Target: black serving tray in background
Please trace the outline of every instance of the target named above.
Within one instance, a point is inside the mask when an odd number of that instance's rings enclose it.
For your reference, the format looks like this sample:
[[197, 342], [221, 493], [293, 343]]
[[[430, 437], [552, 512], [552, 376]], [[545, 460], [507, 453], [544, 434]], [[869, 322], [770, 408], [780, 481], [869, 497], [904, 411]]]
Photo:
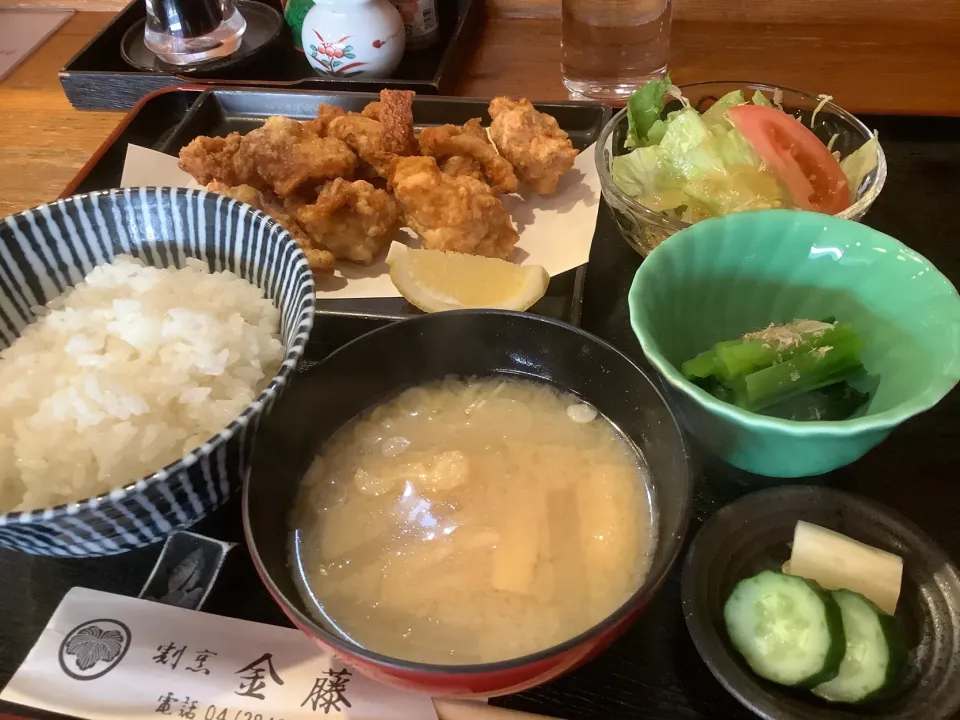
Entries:
[[[697, 654], [684, 623], [680, 599], [681, 556], [645, 614], [605, 652], [580, 669], [543, 686], [491, 701], [495, 705], [572, 720], [750, 720], [754, 716], [725, 691]], [[861, 116], [862, 121], [879, 131], [889, 166], [888, 181], [865, 223], [902, 240], [933, 262], [954, 284], [960, 283], [960, 218], [950, 201], [954, 179], [960, 172], [960, 118]], [[897, 428], [888, 440], [852, 465], [803, 483], [819, 483], [861, 494], [897, 510], [923, 528], [956, 561], [960, 561], [960, 485], [957, 481], [957, 447], [960, 442], [960, 392], [954, 390], [937, 407]], [[11, 620], [0, 624], [0, 687], [18, 668], [68, 589], [77, 585], [136, 597], [161, 551], [159, 545], [113, 557], [85, 560], [42, 558], [0, 549], [0, 616]], [[652, 374], [630, 329], [625, 297], [641, 258], [625, 244], [603, 206], [586, 274], [582, 327], [619, 347]], [[243, 546], [231, 552], [203, 610], [207, 612], [288, 627], [290, 623], [262, 585]], [[784, 482], [743, 473], [697, 452], [694, 456], [698, 473], [688, 542], [710, 514], [744, 494]], [[111, 145], [93, 161], [75, 188], [87, 191], [117, 183], [120, 169], [111, 153], [118, 143], [135, 142], [156, 148], [144, 136], [156, 129], [158, 138], [170, 129], [145, 109], [120, 129]], [[343, 343], [388, 321], [380, 317], [322, 317], [306, 349], [306, 363], [315, 363]], [[192, 530], [223, 541], [244, 543], [238, 497]], [[154, 98], [146, 104], [168, 113], [184, 105], [185, 96]], [[54, 717], [36, 710], [0, 703], [0, 711], [38, 719]]]
[[[473, 53], [484, 21], [484, 0], [443, 0], [438, 6], [440, 29], [438, 41], [429, 48], [407, 51], [391, 79], [342, 79], [322, 78], [315, 73], [302, 53], [293, 47], [290, 30], [287, 26], [275, 42], [246, 63], [218, 72], [215, 77], [192, 74], [188, 77], [162, 72], [145, 72], [128, 65], [121, 56], [121, 43], [124, 33], [135, 23], [145, 18], [145, 0], [134, 0], [68, 62], [59, 73], [61, 84], [70, 103], [78, 109], [113, 110], [129, 110], [142, 98], [160, 89], [186, 85], [250, 85], [334, 91], [378, 91], [382, 88], [410, 89], [425, 94], [452, 93], [458, 71]], [[282, 12], [279, 0], [258, 0], [268, 4]]]
[[[318, 104], [324, 103], [341, 106], [348, 110], [358, 111], [378, 96], [365, 93], [328, 93], [243, 89], [210, 89], [205, 91], [181, 90], [159, 94], [145, 102], [120, 131], [110, 138], [70, 188], [68, 194], [115, 187], [119, 182], [127, 143], [134, 143], [174, 155], [198, 135], [222, 136], [234, 131], [245, 133], [258, 126], [270, 115], [283, 115], [304, 120], [315, 116]], [[569, 134], [575, 146], [582, 150], [594, 142], [610, 116], [609, 108], [596, 103], [538, 103], [539, 108], [553, 115]], [[546, 295], [533, 307], [532, 311], [579, 325], [585, 266], [552, 277]], [[424, 96], [418, 96], [414, 102], [414, 122], [418, 127], [448, 123], [461, 124], [474, 117], [487, 118], [487, 100]], [[396, 320], [420, 313], [402, 298], [318, 300], [318, 315], [325, 317], [365, 317]]]

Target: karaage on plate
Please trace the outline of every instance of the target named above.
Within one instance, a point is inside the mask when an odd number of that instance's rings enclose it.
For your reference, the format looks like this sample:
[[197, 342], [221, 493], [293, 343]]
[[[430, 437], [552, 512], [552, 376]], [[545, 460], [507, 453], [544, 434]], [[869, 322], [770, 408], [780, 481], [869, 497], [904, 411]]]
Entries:
[[509, 257], [519, 237], [502, 202], [485, 183], [466, 176], [452, 176], [441, 172], [434, 157], [400, 157], [394, 162], [390, 179], [396, 197], [403, 209], [407, 225], [421, 236], [424, 248], [474, 254], [505, 259]]
[[206, 185], [216, 180], [230, 186], [259, 182], [256, 176], [242, 176], [235, 163], [235, 157], [240, 148], [242, 138], [239, 133], [233, 132], [225, 137], [213, 137], [201, 136], [194, 139], [179, 151], [179, 167], [194, 177], [198, 183]]
[[406, 90], [381, 90], [377, 112], [382, 128], [382, 149], [386, 152], [402, 156], [419, 155], [419, 147], [414, 131], [412, 105], [416, 93]]
[[410, 91], [383, 90], [380, 94], [380, 101], [368, 104], [362, 113], [350, 113], [332, 119], [327, 126], [327, 134], [344, 142], [366, 163], [371, 167], [377, 176], [387, 179], [393, 162], [397, 157], [418, 154], [419, 150], [414, 133], [412, 121], [412, 101], [415, 94]]
[[221, 182], [213, 181], [206, 186], [208, 190], [243, 202], [269, 215], [293, 236], [303, 251], [314, 274], [328, 274], [334, 271], [335, 256], [327, 250], [321, 248], [294, 217], [286, 211], [278, 198], [267, 191], [260, 191], [249, 185], [230, 186]]
[[330, 123], [328, 129], [329, 137], [335, 138], [345, 143], [361, 160], [372, 168], [375, 173], [381, 177], [387, 177], [392, 163], [397, 156], [383, 151], [381, 140], [382, 135], [380, 122], [356, 113], [348, 113], [341, 117], [334, 118]]
[[424, 128], [417, 136], [413, 123], [413, 91], [382, 90], [378, 100], [367, 104], [361, 112], [346, 112], [343, 107], [321, 104], [315, 117], [304, 122], [275, 115], [244, 136], [235, 132], [223, 138], [199, 137], [180, 150], [180, 166], [210, 190], [247, 203], [270, 215], [297, 239], [316, 273], [332, 272], [335, 260], [370, 265], [390, 242], [396, 229], [404, 224], [421, 235], [423, 247], [507, 259], [520, 238], [498, 194], [515, 192], [522, 181], [543, 195], [555, 192], [560, 177], [572, 166], [577, 152], [554, 118], [539, 112], [525, 99], [494, 98], [489, 108], [493, 123], [488, 133], [477, 118], [463, 124]]
[[344, 116], [346, 113], [343, 108], [326, 104], [322, 104], [318, 106], [316, 118], [303, 122], [304, 128], [320, 137], [327, 137], [329, 125], [334, 118]]
[[290, 197], [301, 190], [335, 178], [352, 177], [357, 165], [357, 157], [343, 142], [334, 138], [322, 138], [311, 132], [295, 119], [279, 116], [274, 116], [267, 119], [263, 126], [252, 131], [243, 137], [234, 162], [242, 176], [248, 177], [254, 173], [262, 179], [261, 189], [271, 189], [282, 198]]
[[361, 180], [351, 182], [341, 179], [336, 179], [321, 188], [317, 200], [313, 204], [296, 205], [288, 203], [288, 208], [294, 213], [297, 220], [316, 244], [332, 252], [336, 258], [366, 265], [371, 263], [390, 243], [391, 235], [400, 225], [402, 214], [398, 203], [389, 193]]
[[555, 192], [560, 179], [573, 165], [578, 152], [572, 145], [566, 132], [560, 128], [555, 118], [547, 114], [537, 111], [525, 97], [518, 101], [505, 97], [497, 97], [490, 102], [489, 111], [492, 121], [490, 128], [491, 139], [499, 151], [513, 166], [519, 179], [529, 185], [539, 194], [548, 195]]
[[[489, 139], [479, 119], [472, 119], [462, 126], [450, 125], [423, 128], [418, 137], [421, 153], [436, 158], [445, 173], [456, 175], [465, 175], [484, 181], [497, 193], [511, 193], [516, 192], [518, 184], [514, 169], [510, 162], [500, 155]], [[477, 165], [480, 171], [478, 178]]]
[[476, 158], [463, 155], [455, 155], [438, 162], [438, 166], [442, 172], [449, 175], [470, 177], [480, 182], [487, 183], [487, 178], [483, 166]]

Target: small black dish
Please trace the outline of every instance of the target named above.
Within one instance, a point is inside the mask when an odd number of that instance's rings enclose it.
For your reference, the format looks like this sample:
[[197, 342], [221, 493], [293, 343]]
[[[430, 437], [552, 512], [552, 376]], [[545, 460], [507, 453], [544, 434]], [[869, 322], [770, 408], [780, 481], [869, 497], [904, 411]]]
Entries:
[[237, 0], [236, 7], [246, 22], [246, 29], [239, 49], [230, 55], [191, 65], [173, 65], [162, 61], [145, 45], [144, 38], [145, 19], [134, 23], [125, 33], [121, 42], [121, 57], [131, 66], [143, 71], [168, 73], [183, 76], [204, 76], [241, 65], [253, 59], [277, 39], [285, 27], [283, 17], [272, 6], [253, 0]]
[[[688, 552], [682, 575], [682, 606], [689, 632], [703, 660], [720, 683], [746, 707], [765, 720], [850, 720], [867, 717], [877, 720], [938, 720], [955, 717], [960, 707], [960, 573], [945, 552], [914, 524], [879, 504], [842, 491], [812, 486], [797, 486], [762, 490], [747, 496], [718, 511], [699, 531]], [[889, 697], [866, 706], [832, 705], [805, 691], [785, 688], [757, 677], [730, 644], [722, 616], [723, 604], [738, 581], [764, 570], [777, 570], [788, 559], [795, 523], [803, 519], [904, 558], [903, 586], [896, 614], [910, 649], [908, 673], [901, 687]]]

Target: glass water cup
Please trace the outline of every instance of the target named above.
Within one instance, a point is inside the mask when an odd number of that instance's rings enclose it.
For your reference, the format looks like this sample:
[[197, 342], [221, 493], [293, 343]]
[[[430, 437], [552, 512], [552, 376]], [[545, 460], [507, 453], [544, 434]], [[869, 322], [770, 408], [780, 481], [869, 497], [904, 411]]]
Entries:
[[564, 84], [573, 95], [617, 103], [622, 102], [637, 87], [649, 79], [663, 75], [666, 71], [672, 12], [672, 0], [562, 0], [562, 75]]
[[235, 5], [233, 0], [146, 0], [146, 21], [144, 35], [144, 43], [163, 62], [175, 65], [189, 65], [232, 54], [239, 48], [247, 24]]
[[[645, 207], [636, 199], [622, 191], [612, 178], [612, 159], [629, 151], [624, 146], [628, 124], [626, 108], [614, 115], [601, 132], [596, 145], [595, 156], [603, 197], [615, 219], [621, 234], [628, 244], [645, 257], [666, 238], [691, 224]], [[810, 117], [822, 102], [820, 97], [799, 91], [756, 83], [729, 81], [712, 81], [685, 85], [680, 88], [693, 107], [701, 111], [706, 109], [707, 103], [718, 99], [729, 92], [740, 89], [748, 99], [756, 89], [772, 99], [777, 92], [782, 94], [781, 102], [784, 111], [800, 117], [805, 126], [810, 127]], [[853, 115], [831, 102], [825, 102], [817, 113], [813, 133], [826, 144], [836, 135], [831, 148], [845, 157], [872, 138], [872, 131]], [[862, 219], [881, 191], [887, 175], [887, 164], [882, 148], [878, 146], [877, 167], [865, 177], [857, 191], [856, 202], [835, 216], [856, 221]], [[681, 106], [674, 100], [664, 109], [664, 114]]]

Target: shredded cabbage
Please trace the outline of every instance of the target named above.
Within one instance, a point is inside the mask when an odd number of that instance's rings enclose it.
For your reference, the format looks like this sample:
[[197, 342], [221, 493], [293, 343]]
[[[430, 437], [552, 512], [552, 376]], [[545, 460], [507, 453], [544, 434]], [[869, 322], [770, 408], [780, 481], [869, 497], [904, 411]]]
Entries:
[[680, 101], [684, 108], [688, 108], [692, 106], [691, 105], [688, 99], [684, 97], [680, 88], [670, 83], [667, 93], [669, 95]]
[[831, 95], [819, 94], [820, 101], [814, 110], [811, 116], [809, 125], [811, 130], [813, 130], [815, 121], [818, 114], [826, 104], [834, 98]]

